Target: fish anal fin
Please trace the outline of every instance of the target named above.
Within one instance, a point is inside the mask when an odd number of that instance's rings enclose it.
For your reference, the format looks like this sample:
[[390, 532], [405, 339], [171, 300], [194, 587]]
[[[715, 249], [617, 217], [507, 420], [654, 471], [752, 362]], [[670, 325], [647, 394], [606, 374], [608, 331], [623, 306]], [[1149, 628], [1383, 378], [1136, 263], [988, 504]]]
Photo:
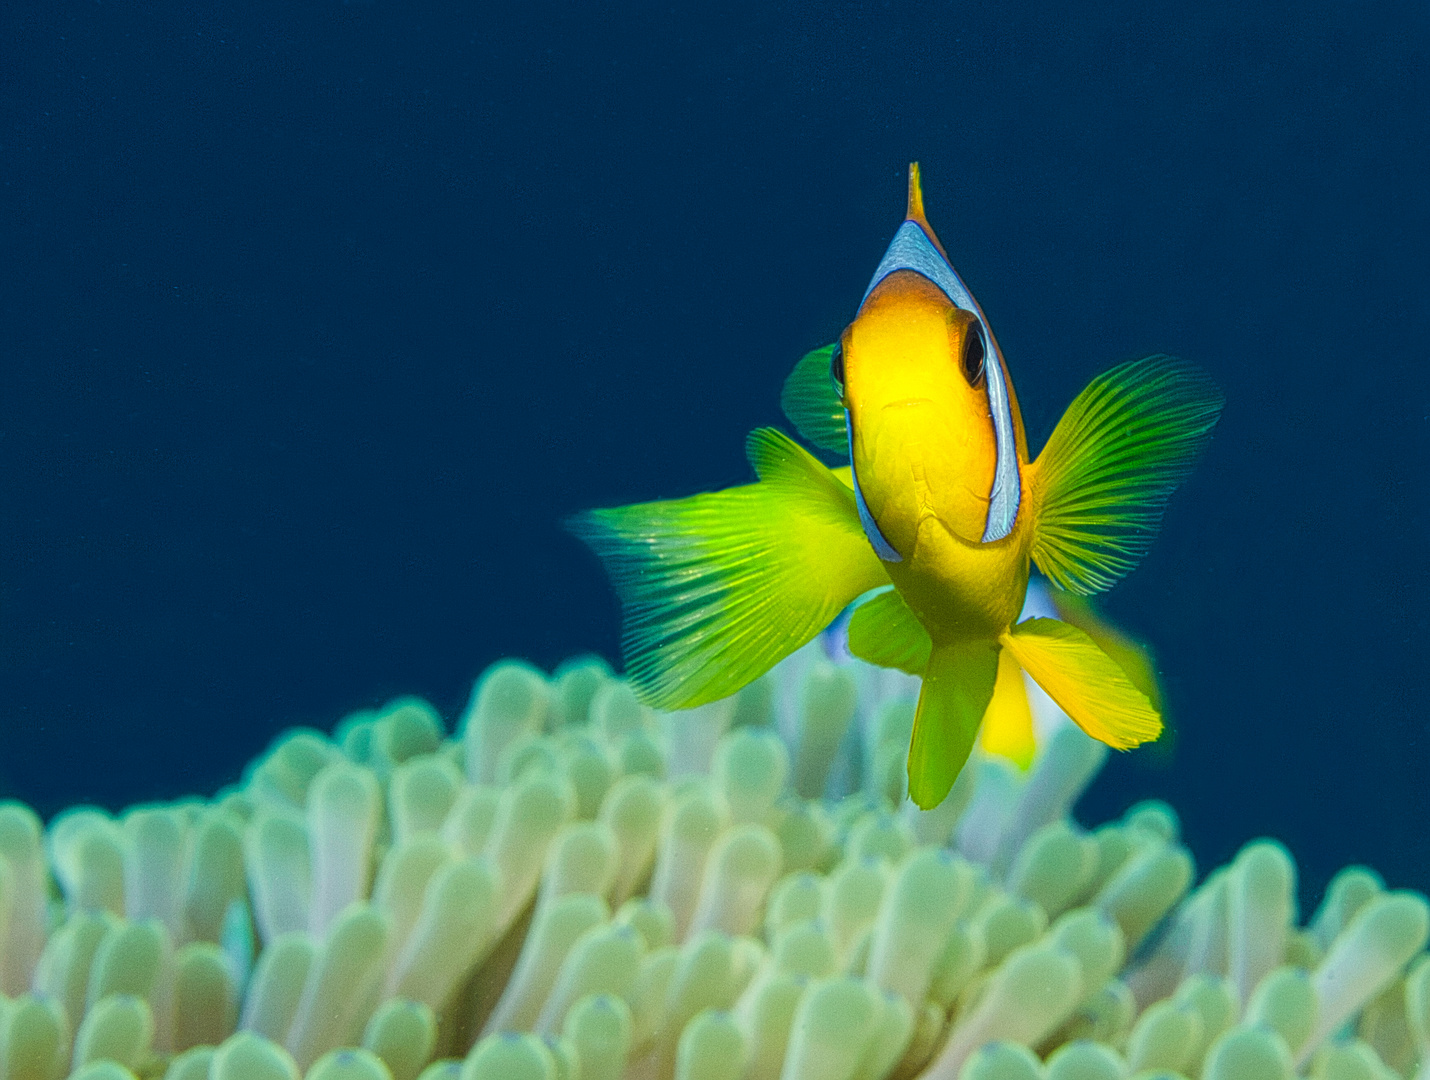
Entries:
[[1002, 649], [999, 654], [995, 687], [983, 720], [979, 741], [982, 750], [1008, 758], [1025, 771], [1031, 764], [1036, 750], [1033, 718], [1022, 670], [1010, 650]]
[[1116, 749], [1125, 750], [1156, 739], [1163, 729], [1160, 715], [1147, 696], [1131, 682], [1119, 664], [1106, 654], [1085, 631], [1056, 619], [1036, 618], [1019, 623], [999, 638], [1006, 651], [1086, 734]]
[[996, 646], [991, 642], [959, 642], [933, 644], [919, 697], [907, 765], [910, 797], [921, 809], [931, 810], [945, 799], [968, 758], [994, 690], [998, 663]]
[[590, 511], [573, 518], [567, 525], [602, 558], [624, 609], [623, 647], [628, 677], [643, 702], [661, 709], [689, 708], [725, 697], [746, 685], [819, 632], [858, 595], [888, 583], [888, 576], [863, 535], [851, 490], [813, 456], [777, 430], [763, 429], [751, 433], [746, 449], [761, 482], [681, 499]]
[[1224, 398], [1208, 376], [1194, 366], [1169, 356], [1153, 356], [1120, 365], [1096, 377], [1068, 408], [1033, 467], [1033, 497], [1037, 509], [1032, 556], [1041, 571], [1062, 589], [1083, 595], [1106, 590], [1138, 564], [1156, 535], [1167, 500], [1189, 472], [1220, 414]]
[[896, 589], [891, 588], [865, 601], [853, 611], [848, 628], [848, 648], [854, 656], [878, 666], [896, 668], [912, 675], [923, 675], [928, 666], [932, 643], [927, 631], [919, 622]]

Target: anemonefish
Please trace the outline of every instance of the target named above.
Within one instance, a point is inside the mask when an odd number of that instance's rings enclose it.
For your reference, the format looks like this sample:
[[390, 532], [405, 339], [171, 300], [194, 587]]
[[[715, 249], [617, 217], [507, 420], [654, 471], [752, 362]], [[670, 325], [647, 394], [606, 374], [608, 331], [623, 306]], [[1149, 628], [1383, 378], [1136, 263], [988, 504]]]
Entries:
[[970, 754], [981, 725], [1009, 709], [1026, 711], [1021, 672], [1032, 678], [1087, 734], [1121, 750], [1155, 739], [1163, 728], [1154, 692], [1109, 636], [1061, 619], [1020, 617], [1033, 563], [1062, 591], [1084, 596], [1107, 589], [1134, 567], [1151, 543], [1172, 490], [1185, 478], [1221, 412], [1222, 394], [1202, 372], [1180, 360], [1160, 355], [1122, 364], [1095, 378], [1066, 411], [1037, 460], [1030, 460], [1020, 410], [1003, 355], [982, 310], [952, 266], [925, 215], [917, 163], [910, 168], [907, 212], [840, 340], [804, 356], [786, 382], [781, 405], [798, 432], [816, 447], [848, 458], [849, 467], [833, 470], [777, 428], [754, 430], [745, 445], [758, 482], [717, 492], [583, 513], [570, 526], [602, 557], [623, 605], [626, 672], [640, 698], [662, 710], [692, 707], [732, 694], [819, 633], [857, 599], [848, 627], [848, 647], [857, 657], [923, 675], [908, 761], [909, 795], [924, 809], [941, 803]]

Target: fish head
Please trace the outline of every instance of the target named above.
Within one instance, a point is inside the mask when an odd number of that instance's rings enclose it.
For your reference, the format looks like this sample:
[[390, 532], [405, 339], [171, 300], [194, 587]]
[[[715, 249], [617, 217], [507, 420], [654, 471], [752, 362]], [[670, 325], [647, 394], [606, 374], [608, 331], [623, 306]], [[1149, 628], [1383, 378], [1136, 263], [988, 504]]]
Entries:
[[849, 420], [852, 464], [863, 498], [878, 527], [897, 550], [911, 542], [919, 521], [932, 513], [954, 535], [970, 543], [997, 542], [1013, 531], [1021, 496], [1020, 459], [1027, 460], [1021, 421], [1000, 351], [980, 308], [954, 271], [924, 218], [917, 166], [911, 167], [909, 213], [880, 265], [855, 318], [842, 335], [833, 360], [833, 376], [841, 389]]

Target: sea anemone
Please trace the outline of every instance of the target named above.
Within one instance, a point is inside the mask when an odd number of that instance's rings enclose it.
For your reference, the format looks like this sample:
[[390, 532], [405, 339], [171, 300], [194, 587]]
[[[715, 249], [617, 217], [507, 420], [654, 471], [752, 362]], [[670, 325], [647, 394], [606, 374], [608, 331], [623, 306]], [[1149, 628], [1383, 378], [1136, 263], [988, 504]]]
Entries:
[[1430, 1076], [1430, 913], [1419, 894], [1389, 891], [1367, 868], [1344, 869], [1309, 922], [1297, 921], [1295, 863], [1278, 843], [1258, 839], [1196, 886], [1171, 808], [1148, 802], [1089, 832], [1069, 812], [1107, 752], [1038, 701], [1039, 749], [1029, 770], [980, 750], [943, 806], [921, 813], [903, 796], [916, 681], [850, 661], [822, 639], [734, 697], [684, 713], [654, 714], [599, 659], [574, 659], [549, 676], [520, 661], [497, 662], [482, 675], [452, 738], [432, 706], [411, 697], [344, 719], [331, 737], [307, 728], [286, 732], [232, 790], [111, 814], [73, 807], [45, 826], [22, 804], [0, 805], [0, 1080], [298, 1080], [904, 1080], [1176, 1080], [1378, 1080]]

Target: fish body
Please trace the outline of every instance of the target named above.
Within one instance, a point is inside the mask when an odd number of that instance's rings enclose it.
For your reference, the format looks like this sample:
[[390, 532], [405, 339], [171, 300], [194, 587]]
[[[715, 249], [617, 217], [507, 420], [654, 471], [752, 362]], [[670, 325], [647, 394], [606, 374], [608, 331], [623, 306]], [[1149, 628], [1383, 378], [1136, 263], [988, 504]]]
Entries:
[[1104, 591], [1134, 566], [1154, 537], [1164, 505], [1205, 442], [1222, 406], [1221, 394], [1198, 369], [1162, 355], [1124, 364], [1096, 378], [1069, 408], [1037, 459], [1030, 461], [1021, 414], [1004, 357], [979, 305], [954, 270], [924, 214], [918, 166], [910, 169], [908, 210], [852, 321], [836, 343], [806, 354], [786, 381], [781, 404], [801, 436], [822, 450], [847, 456], [848, 468], [833, 470], [777, 429], [757, 429], [746, 442], [757, 483], [686, 498], [587, 512], [571, 524], [603, 559], [624, 605], [626, 670], [639, 696], [657, 708], [688, 708], [733, 693], [810, 639], [855, 600], [847, 640], [855, 656], [923, 676], [908, 763], [910, 797], [923, 808], [942, 802], [983, 728], [984, 743], [1025, 762], [1031, 755], [1031, 722], [1022, 675], [1031, 676], [1088, 734], [1121, 749], [1156, 738], [1163, 724], [1144, 662], [1093, 618], [1019, 620], [1033, 564], [1070, 595]]
[[[865, 505], [878, 532], [899, 557], [887, 561], [886, 570], [901, 596], [934, 638], [995, 636], [1009, 625], [1020, 611], [1029, 573], [1032, 533], [1030, 514], [1018, 514], [1006, 536], [985, 542], [997, 453], [995, 432], [990, 416], [986, 378], [981, 373], [970, 383], [960, 362], [980, 330], [973, 314], [957, 307], [926, 278], [901, 269], [876, 286], [840, 343], [845, 374], [844, 402], [849, 416], [852, 464]], [[1027, 465], [1021, 420], [1015, 404], [1011, 410], [1020, 465]]]

